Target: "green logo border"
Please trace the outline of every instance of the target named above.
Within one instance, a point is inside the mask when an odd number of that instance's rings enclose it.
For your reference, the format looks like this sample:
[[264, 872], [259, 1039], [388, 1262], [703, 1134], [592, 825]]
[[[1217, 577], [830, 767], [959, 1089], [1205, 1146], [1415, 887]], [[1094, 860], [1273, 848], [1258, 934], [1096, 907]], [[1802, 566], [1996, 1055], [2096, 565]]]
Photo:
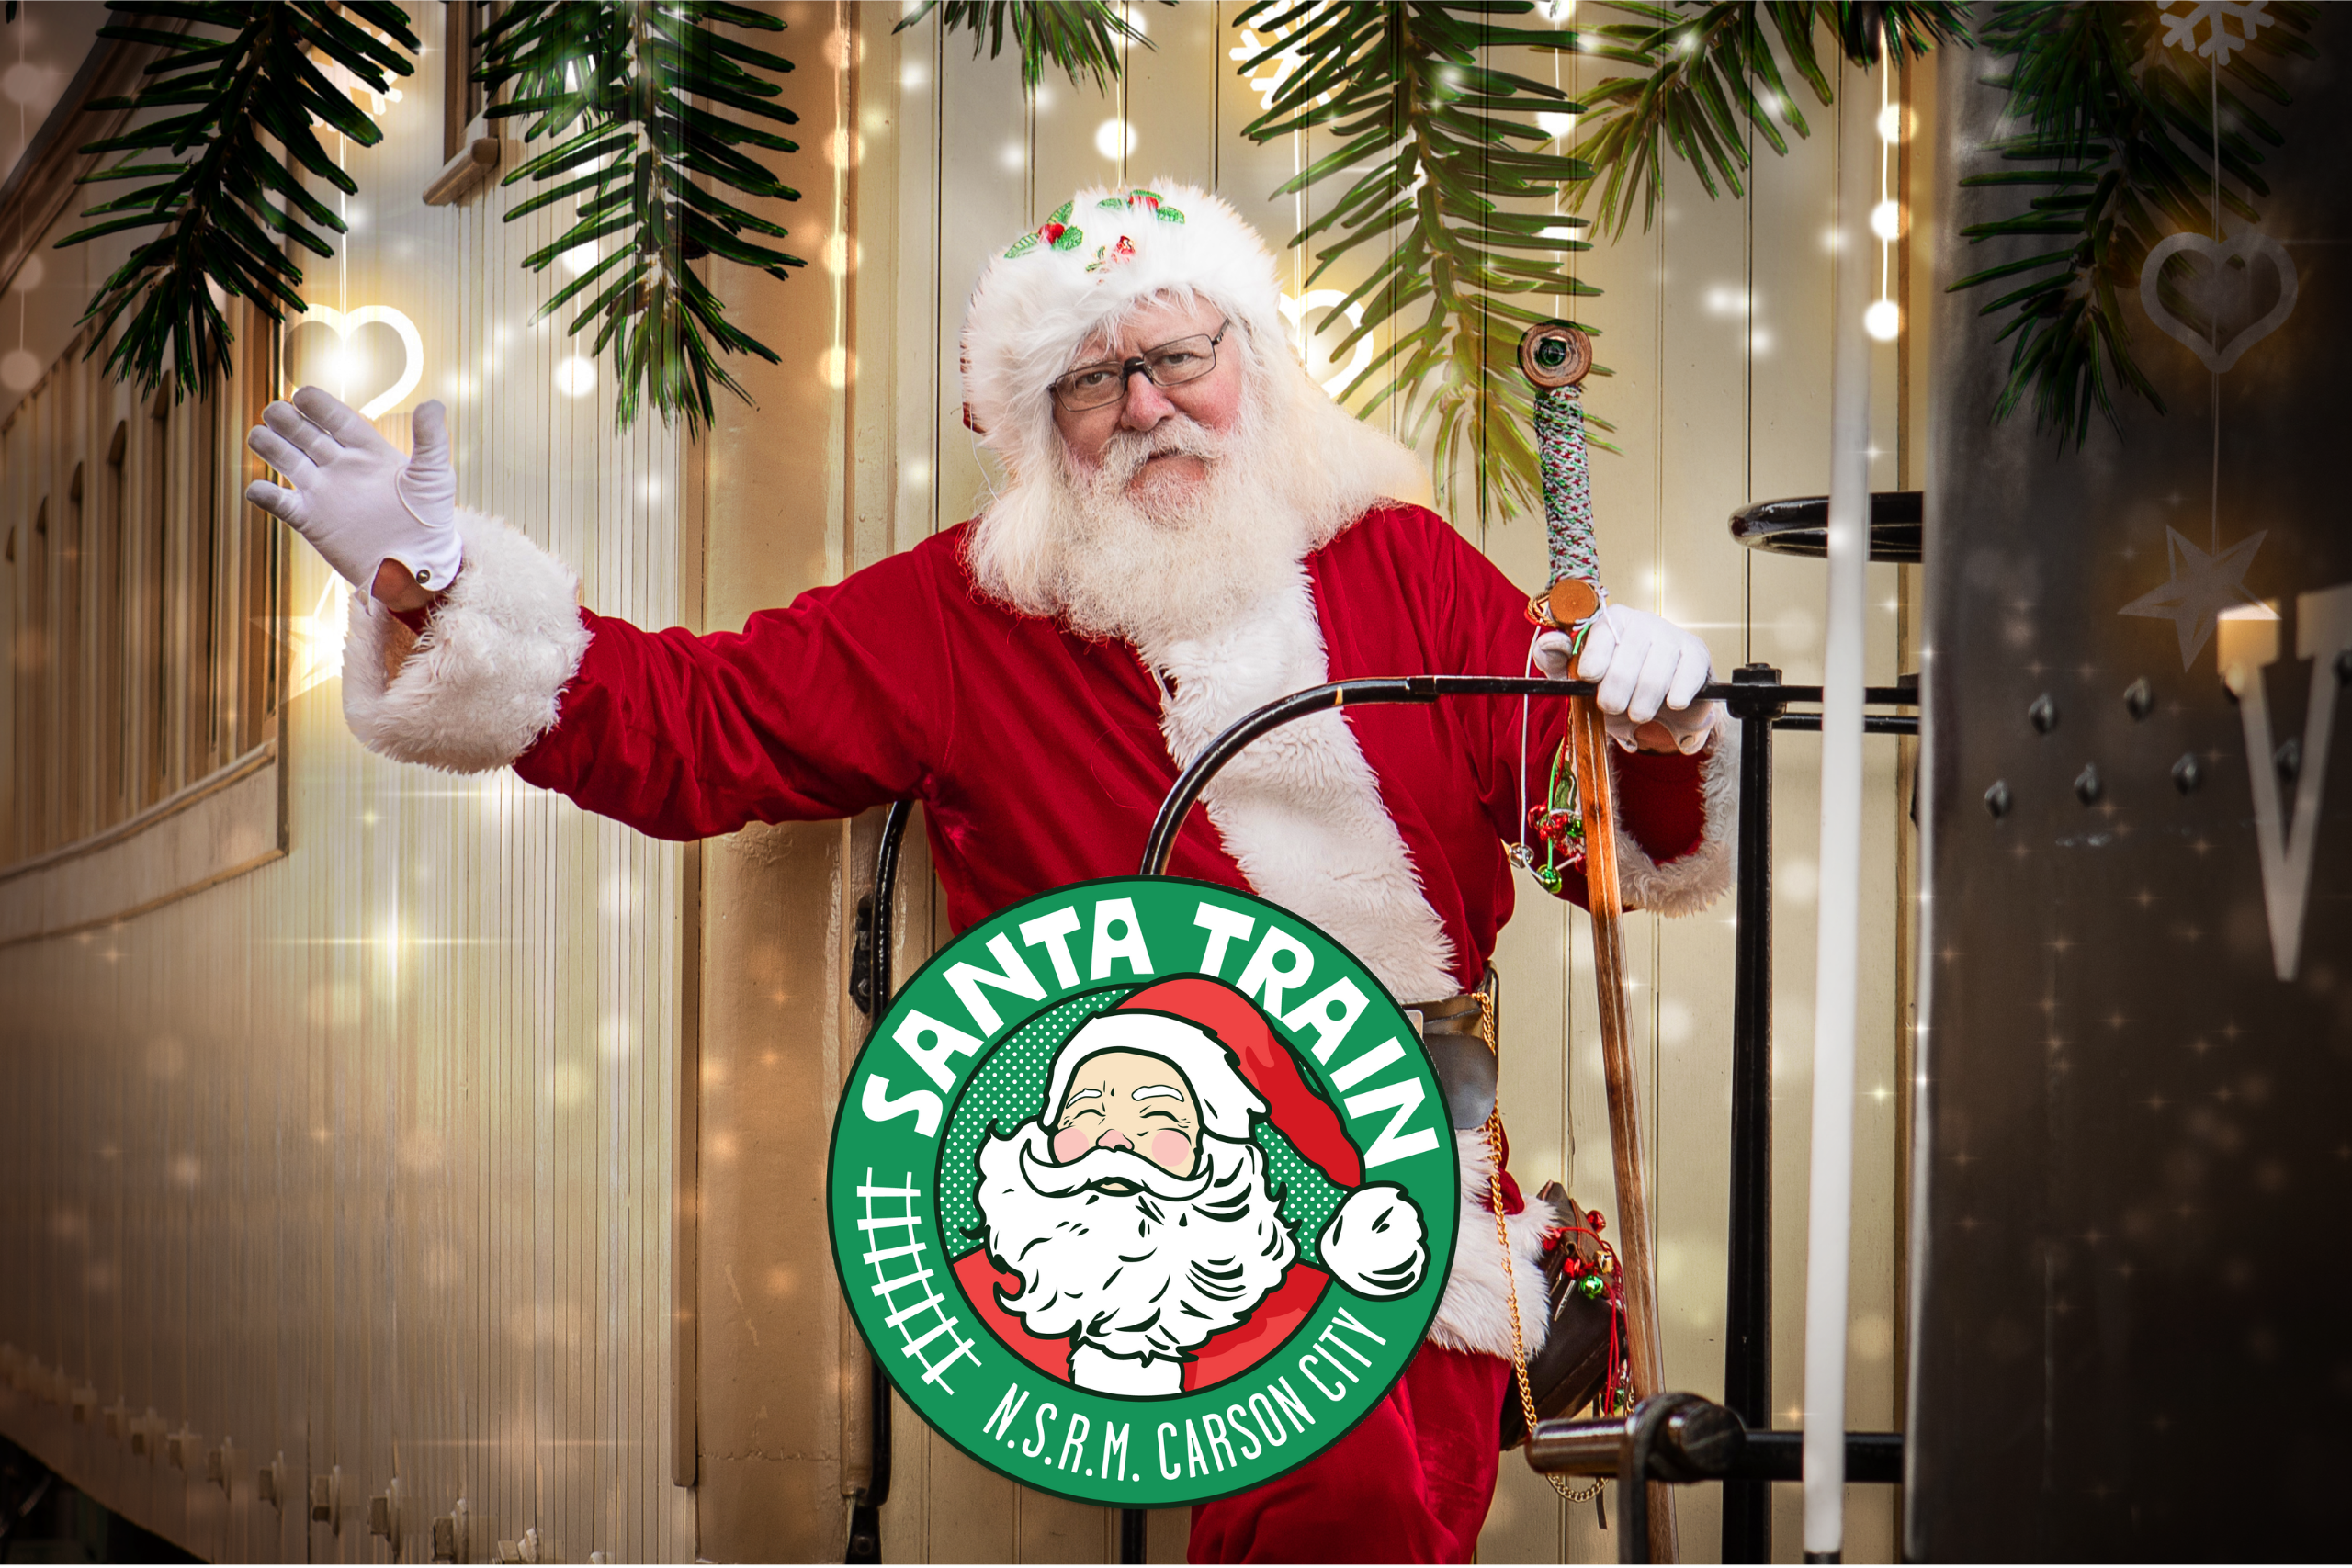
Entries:
[[[1091, 879], [1058, 886], [994, 912], [935, 953], [886, 1001], [846, 1074], [830, 1136], [826, 1184], [828, 1237], [839, 1285], [856, 1327], [876, 1367], [910, 1410], [933, 1431], [982, 1466], [1023, 1486], [1091, 1506], [1157, 1508], [1189, 1506], [1236, 1495], [1269, 1483], [1329, 1450], [1376, 1410], [1404, 1374], [1433, 1322], [1460, 1239], [1459, 1215], [1462, 1199], [1456, 1140], [1432, 1066], [1401, 1007], [1368, 966], [1319, 926], [1248, 890], [1193, 878], [1124, 876]], [[1325, 943], [1342, 959], [1374, 1003], [1361, 1017], [1378, 1020], [1384, 1004], [1408, 1046], [1407, 1057], [1427, 1089], [1423, 1102], [1433, 1106], [1444, 1192], [1430, 1191], [1428, 1178], [1406, 1191], [1421, 1212], [1426, 1235], [1433, 1236], [1441, 1222], [1445, 1234], [1442, 1259], [1432, 1246], [1422, 1285], [1398, 1301], [1368, 1304], [1386, 1314], [1408, 1308], [1413, 1327], [1409, 1339], [1379, 1353], [1396, 1357], [1393, 1371], [1370, 1371], [1378, 1383], [1358, 1382], [1367, 1393], [1359, 1409], [1340, 1412], [1330, 1433], [1278, 1467], [1270, 1467], [1229, 1485], [1170, 1496], [1127, 1497], [1053, 1483], [1066, 1471], [1038, 1467], [1017, 1471], [1001, 1462], [987, 1444], [950, 1431], [924, 1407], [931, 1391], [912, 1392], [922, 1383], [878, 1348], [854, 1291], [858, 1279], [845, 1268], [843, 1214], [858, 1199], [854, 1189], [861, 1177], [844, 1172], [842, 1136], [854, 1119], [865, 1133], [876, 1126], [856, 1102], [870, 1058], [896, 1043], [890, 1028], [911, 1008], [919, 989], [955, 962], [971, 962], [986, 955], [982, 935], [1007, 931], [1022, 923], [1018, 918], [1041, 906], [1135, 886], [1160, 889], [1194, 888], [1263, 918], [1277, 916], [1283, 924]], [[1309, 1314], [1259, 1362], [1207, 1389], [1161, 1396], [1130, 1395], [1075, 1388], [1036, 1369], [982, 1324], [975, 1323], [976, 1337], [1012, 1362], [1016, 1383], [1033, 1382], [1069, 1391], [1082, 1399], [1145, 1410], [1204, 1400], [1243, 1384], [1317, 1323], [1330, 1321], [1336, 1304], [1363, 1301], [1334, 1280], [1327, 1284]], [[983, 1037], [980, 1048], [956, 1066], [954, 1086], [940, 1102], [934, 1154], [916, 1168], [934, 1180], [929, 1233], [944, 1249], [954, 1242], [938, 1210], [938, 1177], [951, 1130], [972, 1082], [1001, 1044], [1039, 1013], [1123, 982], [1092, 978], [1072, 987], [1051, 988], [1043, 1003], [1015, 999], [1010, 1004], [1025, 1010]], [[1308, 1049], [1298, 1047], [1292, 1052], [1308, 1086], [1337, 1110], [1343, 1094], [1328, 1084], [1328, 1064], [1318, 1069]], [[950, 1258], [937, 1258], [937, 1273], [948, 1299], [969, 1305], [960, 1280], [953, 1280]], [[892, 1072], [892, 1093], [930, 1087], [911, 1061], [901, 1059], [907, 1072]], [[1009, 1442], [1014, 1422], [1042, 1418], [1043, 1400], [1032, 1404], [1026, 1397], [1006, 1424]], [[1201, 975], [1201, 970], [1170, 967], [1139, 977], [1145, 985]], [[1151, 1442], [1146, 1441], [1133, 1463], [1150, 1465]], [[1261, 925], [1237, 946], [1252, 947], [1263, 937]], [[1276, 1023], [1276, 1040], [1295, 1045], [1287, 1029]], [[1362, 1153], [1364, 1145], [1351, 1134], [1350, 1142]], [[1239, 969], [1239, 961], [1228, 960], [1224, 968]], [[1122, 1472], [1129, 1460], [1122, 1450]], [[1069, 1452], [1067, 1433], [1062, 1456]]]

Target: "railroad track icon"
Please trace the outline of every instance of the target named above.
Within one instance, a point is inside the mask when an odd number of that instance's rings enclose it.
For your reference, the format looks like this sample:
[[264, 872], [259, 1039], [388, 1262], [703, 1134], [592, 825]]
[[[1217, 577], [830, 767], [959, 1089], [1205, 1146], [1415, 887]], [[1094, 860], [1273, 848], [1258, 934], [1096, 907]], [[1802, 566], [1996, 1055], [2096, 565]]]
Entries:
[[[865, 1206], [858, 1228], [867, 1236], [863, 1258], [876, 1277], [868, 1290], [889, 1308], [886, 1324], [902, 1337], [900, 1354], [923, 1367], [922, 1381], [953, 1393], [944, 1375], [960, 1358], [980, 1365], [974, 1344], [956, 1330], [959, 1319], [944, 1311], [945, 1298], [933, 1287], [934, 1272], [924, 1260], [927, 1245], [917, 1233], [925, 1217], [915, 1207], [922, 1193], [910, 1171], [899, 1187], [877, 1186], [870, 1166], [856, 1193]], [[877, 1213], [877, 1201], [886, 1206], [896, 1200], [898, 1213]], [[944, 1337], [948, 1343], [935, 1358], [927, 1352]], [[920, 1292], [902, 1303], [899, 1292]], [[893, 1234], [899, 1238], [894, 1246], [887, 1242]]]

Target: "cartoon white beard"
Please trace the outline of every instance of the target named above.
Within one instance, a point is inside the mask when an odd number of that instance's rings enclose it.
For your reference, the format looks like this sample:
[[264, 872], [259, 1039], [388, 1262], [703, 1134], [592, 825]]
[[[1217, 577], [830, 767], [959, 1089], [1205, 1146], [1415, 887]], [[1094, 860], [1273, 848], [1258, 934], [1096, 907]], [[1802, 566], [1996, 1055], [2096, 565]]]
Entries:
[[[1066, 1165], [1051, 1162], [1046, 1127], [1035, 1120], [1010, 1137], [989, 1136], [979, 1149], [978, 1202], [991, 1258], [1021, 1279], [1022, 1291], [1003, 1303], [1035, 1337], [1073, 1340], [1072, 1378], [1080, 1386], [1120, 1393], [1179, 1393], [1188, 1352], [1246, 1320], [1297, 1256], [1296, 1243], [1267, 1186], [1263, 1153], [1255, 1143], [1203, 1133], [1194, 1175], [1182, 1178], [1127, 1150], [1096, 1149]], [[1127, 1183], [1135, 1190], [1106, 1193], [1093, 1185], [1109, 1179]]]

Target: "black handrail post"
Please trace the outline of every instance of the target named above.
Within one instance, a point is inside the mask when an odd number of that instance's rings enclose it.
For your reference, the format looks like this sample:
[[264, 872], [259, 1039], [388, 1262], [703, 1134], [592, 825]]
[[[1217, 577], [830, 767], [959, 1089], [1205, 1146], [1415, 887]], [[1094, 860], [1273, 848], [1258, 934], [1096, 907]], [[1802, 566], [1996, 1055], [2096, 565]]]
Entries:
[[[1741, 748], [1731, 1087], [1732, 1098], [1724, 1403], [1753, 1431], [1771, 1427], [1771, 1038], [1772, 974], [1771, 886], [1773, 721], [1786, 711], [1777, 668], [1752, 662], [1733, 671], [1733, 685], [1763, 688], [1754, 694], [1732, 695], [1727, 704], [1740, 726]], [[1722, 1558], [1726, 1563], [1770, 1561], [1769, 1491], [1761, 1482], [1726, 1482], [1723, 1496]]]
[[1148, 1517], [1145, 1510], [1135, 1508], [1121, 1509], [1120, 1521], [1119, 1560], [1122, 1564], [1141, 1564], [1146, 1562]]
[[[852, 999], [876, 1023], [894, 993], [891, 948], [895, 886], [900, 846], [915, 804], [910, 801], [893, 802], [886, 816], [876, 853], [875, 886], [861, 936], [865, 943], [865, 996], [858, 995], [859, 969], [854, 960], [852, 965]], [[869, 1354], [869, 1432], [872, 1450], [868, 1483], [853, 1496], [845, 1563], [880, 1563], [880, 1511], [888, 1499], [892, 1482], [892, 1387], [878, 1358]]]

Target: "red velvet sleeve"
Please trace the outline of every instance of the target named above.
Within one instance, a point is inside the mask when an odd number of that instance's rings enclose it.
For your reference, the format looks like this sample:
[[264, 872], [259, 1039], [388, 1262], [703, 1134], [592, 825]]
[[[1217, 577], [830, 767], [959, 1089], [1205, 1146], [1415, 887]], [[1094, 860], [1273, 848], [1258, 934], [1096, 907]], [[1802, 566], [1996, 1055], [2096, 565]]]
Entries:
[[922, 792], [952, 715], [952, 641], [945, 636], [935, 575], [955, 563], [936, 544], [879, 562], [838, 584], [804, 593], [787, 608], [753, 614], [741, 632], [697, 636], [678, 627], [654, 633], [582, 610], [591, 638], [578, 671], [559, 696], [559, 720], [514, 765], [520, 777], [660, 839], [689, 840], [729, 832], [748, 823], [837, 818]]
[[[1535, 628], [1525, 615], [1526, 593], [1451, 527], [1433, 516], [1437, 565], [1431, 589], [1451, 602], [1451, 612], [1431, 618], [1464, 645], [1452, 653], [1455, 669], [1504, 674], [1541, 673], [1527, 662]], [[1483, 756], [1473, 759], [1483, 806], [1496, 832], [1508, 844], [1521, 841], [1521, 800], [1534, 806], [1547, 799], [1552, 763], [1565, 728], [1566, 701], [1497, 698], [1484, 704]], [[1705, 830], [1702, 757], [1612, 749], [1619, 826], [1658, 864], [1694, 851]], [[1587, 897], [1580, 873], [1564, 876], [1561, 895], [1582, 906]], [[1541, 846], [1530, 830], [1525, 840], [1540, 857]], [[1524, 790], [1519, 769], [1523, 749], [1525, 759]]]

